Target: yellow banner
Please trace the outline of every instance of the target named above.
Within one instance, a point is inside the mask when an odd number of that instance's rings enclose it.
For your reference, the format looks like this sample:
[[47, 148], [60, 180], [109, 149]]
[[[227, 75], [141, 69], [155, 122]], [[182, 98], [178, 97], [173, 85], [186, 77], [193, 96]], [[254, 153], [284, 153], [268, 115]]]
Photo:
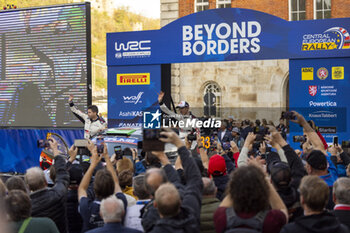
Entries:
[[149, 85], [150, 83], [150, 73], [130, 73], [126, 74], [117, 74], [117, 85]]
[[314, 78], [313, 79], [314, 72], [313, 67], [305, 67], [301, 69], [302, 75], [302, 80], [313, 80]]
[[320, 50], [330, 50], [337, 49], [337, 46], [335, 42], [325, 42], [321, 43], [305, 43], [302, 45], [302, 49], [303, 51]]
[[344, 78], [344, 67], [332, 67], [332, 79], [335, 80], [343, 80]]
[[18, 9], [17, 1], [18, 2], [17, 0], [0, 0], [0, 8], [2, 11], [4, 7], [9, 7], [6, 5], [10, 5], [13, 6], [11, 5], [17, 6]]

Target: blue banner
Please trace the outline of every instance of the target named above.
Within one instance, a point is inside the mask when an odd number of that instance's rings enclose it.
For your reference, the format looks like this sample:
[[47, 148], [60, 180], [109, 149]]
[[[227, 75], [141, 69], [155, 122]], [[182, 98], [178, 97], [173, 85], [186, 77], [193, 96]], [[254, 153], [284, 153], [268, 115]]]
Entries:
[[[350, 58], [335, 58], [333, 59], [310, 59], [290, 60], [290, 80], [289, 78], [290, 92], [289, 98], [290, 104], [290, 109], [298, 111], [304, 115], [307, 120], [313, 120], [320, 131], [328, 143], [332, 142], [333, 136], [339, 136], [339, 144], [343, 140], [349, 140], [350, 124], [349, 119], [350, 109], [348, 100], [350, 96], [348, 89], [350, 85]], [[298, 135], [302, 135], [302, 129], [291, 122], [291, 136]]]
[[108, 66], [108, 128], [119, 127], [142, 127], [143, 117], [143, 110], [149, 108], [158, 104], [157, 97], [161, 88], [161, 65], [147, 65], [143, 66]]
[[84, 138], [84, 130], [76, 130], [72, 129], [68, 130], [58, 130], [36, 129], [2, 129], [0, 132], [1, 143], [0, 144], [0, 172], [16, 172], [25, 173], [26, 169], [31, 168], [29, 167], [39, 166], [39, 159], [42, 149], [37, 147], [37, 140], [46, 139], [47, 133], [55, 133], [60, 135], [65, 141], [69, 147], [73, 144], [75, 139], [80, 139]]
[[209, 10], [189, 15], [178, 19], [159, 30], [147, 31], [112, 33], [107, 33], [107, 65], [122, 65], [153, 64], [220, 61], [278, 59], [309, 58], [344, 57], [350, 57], [350, 37], [347, 30], [350, 30], [350, 18], [318, 20], [287, 21], [272, 15], [252, 10], [235, 8]]

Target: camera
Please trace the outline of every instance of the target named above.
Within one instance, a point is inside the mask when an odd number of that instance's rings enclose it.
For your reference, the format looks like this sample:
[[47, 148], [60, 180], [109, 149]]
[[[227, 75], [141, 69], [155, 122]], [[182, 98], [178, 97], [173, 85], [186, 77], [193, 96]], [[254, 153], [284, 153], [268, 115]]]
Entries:
[[116, 155], [116, 160], [118, 160], [122, 159], [123, 155], [123, 150], [122, 152], [121, 146], [115, 146], [114, 148], [114, 152]]
[[297, 142], [302, 143], [306, 142], [307, 138], [306, 140], [306, 136], [302, 135], [296, 135], [298, 136], [293, 136], [293, 142]]
[[281, 118], [283, 119], [290, 120], [296, 120], [296, 117], [293, 112], [282, 112]]
[[340, 146], [344, 149], [345, 148], [350, 148], [350, 141], [342, 141], [342, 146]]
[[193, 129], [190, 134], [187, 135], [187, 140], [189, 141], [193, 141], [197, 140], [197, 135], [195, 131]]
[[85, 139], [78, 139], [74, 141], [74, 146], [78, 148], [86, 148], [88, 145], [88, 141]]
[[145, 151], [164, 151], [165, 145], [166, 144], [158, 139], [161, 137], [160, 132], [164, 131], [162, 130], [164, 129], [143, 129], [143, 136], [142, 149]]
[[50, 147], [49, 140], [45, 140], [42, 139], [38, 140], [37, 141], [37, 147], [40, 148], [45, 148]]

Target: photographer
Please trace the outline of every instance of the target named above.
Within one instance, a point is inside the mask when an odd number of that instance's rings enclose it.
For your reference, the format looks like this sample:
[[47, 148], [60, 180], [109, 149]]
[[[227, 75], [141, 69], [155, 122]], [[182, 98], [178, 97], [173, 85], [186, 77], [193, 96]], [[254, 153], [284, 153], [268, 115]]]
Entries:
[[328, 147], [328, 151], [331, 155], [331, 159], [335, 166], [336, 166], [337, 170], [338, 177], [345, 177], [346, 175], [346, 168], [350, 162], [350, 158], [347, 153], [343, 151], [342, 147], [337, 144], [333, 144], [332, 146]]
[[[161, 132], [162, 137], [159, 140], [173, 144], [178, 148], [178, 152], [181, 159], [184, 170], [184, 174], [186, 179], [186, 186], [184, 187], [184, 191], [182, 195], [181, 194], [174, 184], [166, 183], [161, 184], [154, 193], [154, 205], [157, 209], [160, 219], [154, 223], [154, 228], [149, 232], [177, 232], [181, 231], [186, 232], [199, 232], [200, 213], [202, 194], [201, 195], [203, 185], [200, 173], [194, 161], [190, 156], [189, 152], [186, 148], [184, 144], [177, 135], [176, 133], [169, 130], [166, 132]], [[163, 160], [165, 153], [160, 160]]]
[[39, 167], [35, 167], [28, 169], [25, 175], [25, 181], [28, 187], [31, 192], [30, 196], [32, 203], [32, 217], [48, 217], [52, 219], [56, 224], [60, 232], [63, 233], [67, 232], [66, 200], [67, 196], [67, 191], [69, 183], [69, 175], [66, 169], [66, 164], [65, 157], [59, 155], [58, 146], [56, 140], [50, 137], [48, 140], [50, 147], [53, 151], [54, 155], [54, 166], [56, 173], [56, 177], [55, 184], [52, 188], [48, 188], [44, 173]]
[[[78, 191], [78, 196], [80, 213], [82, 217], [83, 221], [83, 232], [99, 227], [103, 226], [104, 224], [103, 220], [100, 215], [100, 206], [101, 200], [115, 194], [115, 196], [123, 202], [125, 210], [127, 206], [127, 201], [125, 196], [121, 191], [116, 173], [112, 164], [110, 160], [106, 146], [104, 146], [102, 156], [98, 154], [96, 146], [89, 140], [88, 144], [88, 148], [91, 153], [91, 163], [82, 180], [79, 186]], [[101, 169], [97, 171], [94, 178], [93, 187], [94, 193], [96, 197], [93, 199], [87, 195], [87, 190], [89, 186], [91, 179], [95, 169], [101, 161], [102, 157], [105, 159], [107, 169]]]

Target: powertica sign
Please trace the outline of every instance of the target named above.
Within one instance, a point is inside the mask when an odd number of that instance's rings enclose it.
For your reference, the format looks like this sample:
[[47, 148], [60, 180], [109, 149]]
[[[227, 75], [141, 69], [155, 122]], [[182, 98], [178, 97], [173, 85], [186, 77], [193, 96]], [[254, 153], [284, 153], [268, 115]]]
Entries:
[[131, 32], [107, 33], [107, 66], [160, 64], [198, 62], [274, 59], [332, 58], [339, 57], [350, 57], [350, 38], [348, 30], [350, 30], [350, 18], [317, 20], [289, 21], [265, 13], [252, 10], [236, 8], [227, 8], [203, 11], [186, 16], [175, 21], [158, 30]]

